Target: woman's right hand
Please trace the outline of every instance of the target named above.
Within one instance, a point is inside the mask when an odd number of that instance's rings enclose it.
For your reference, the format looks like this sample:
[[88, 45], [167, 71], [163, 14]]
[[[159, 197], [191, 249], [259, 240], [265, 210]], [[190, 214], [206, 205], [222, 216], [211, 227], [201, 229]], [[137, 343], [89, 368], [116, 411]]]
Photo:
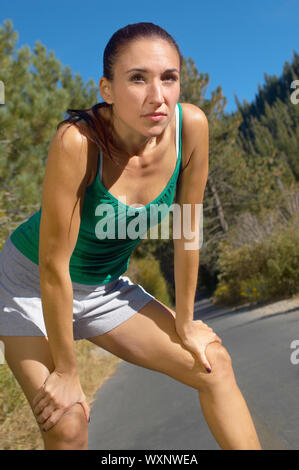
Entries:
[[86, 401], [86, 397], [82, 390], [78, 374], [76, 373], [62, 373], [54, 370], [47, 378], [33, 399], [33, 411], [39, 424], [43, 424], [43, 430], [47, 431], [53, 427], [58, 422], [65, 412], [69, 409], [76, 403], [80, 403], [84, 410], [87, 421], [89, 423], [90, 408]]

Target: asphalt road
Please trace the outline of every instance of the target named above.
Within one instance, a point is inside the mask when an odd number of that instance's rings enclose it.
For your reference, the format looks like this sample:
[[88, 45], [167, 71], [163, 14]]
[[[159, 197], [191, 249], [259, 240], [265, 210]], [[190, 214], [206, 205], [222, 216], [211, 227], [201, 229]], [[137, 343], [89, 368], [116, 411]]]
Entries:
[[[299, 365], [291, 362], [291, 354], [295, 352], [290, 346], [293, 340], [299, 340], [299, 301], [296, 306], [286, 301], [273, 311], [268, 308], [253, 309], [247, 308], [232, 310], [213, 306], [208, 298], [201, 298], [195, 305], [194, 319], [201, 319], [214, 329], [231, 355], [236, 379], [249, 408], [264, 450], [299, 450]], [[122, 361], [117, 367], [116, 373], [98, 390], [91, 412], [91, 422], [89, 426], [89, 450], [165, 450], [220, 450], [203, 417], [196, 390], [189, 387], [161, 373], [153, 371]]]

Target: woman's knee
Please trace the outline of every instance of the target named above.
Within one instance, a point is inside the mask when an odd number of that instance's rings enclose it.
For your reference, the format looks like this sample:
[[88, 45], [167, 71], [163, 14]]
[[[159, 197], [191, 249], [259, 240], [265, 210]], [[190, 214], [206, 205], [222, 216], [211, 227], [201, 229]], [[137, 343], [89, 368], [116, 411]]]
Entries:
[[234, 379], [234, 374], [232, 366], [232, 362], [231, 357], [227, 350], [223, 345], [218, 342], [212, 342], [207, 345], [205, 352], [207, 358], [210, 364], [212, 369], [211, 373], [200, 374], [199, 381], [199, 390], [209, 390], [219, 385], [224, 386], [231, 383]]
[[215, 342], [210, 343], [207, 345], [205, 353], [207, 358], [211, 365], [217, 368], [217, 370], [231, 369], [232, 365], [232, 362], [231, 357], [226, 348], [220, 343], [215, 341]]
[[[88, 443], [88, 425], [84, 411], [82, 407], [79, 403], [75, 403], [67, 412], [65, 412], [56, 424], [46, 432], [41, 431], [44, 440], [46, 449], [73, 449], [82, 450], [87, 449]], [[43, 425], [39, 425], [42, 431]]]
[[[22, 389], [30, 405], [35, 419], [32, 402], [38, 391], [48, 376], [54, 369], [54, 365], [47, 340], [43, 337], [16, 337], [0, 336], [0, 340], [4, 341], [5, 349], [5, 359], [15, 377]], [[42, 431], [42, 424], [38, 424], [42, 436], [47, 449], [70, 448], [87, 448], [87, 437], [88, 425], [83, 408], [78, 402], [68, 410], [52, 428], [45, 432]]]

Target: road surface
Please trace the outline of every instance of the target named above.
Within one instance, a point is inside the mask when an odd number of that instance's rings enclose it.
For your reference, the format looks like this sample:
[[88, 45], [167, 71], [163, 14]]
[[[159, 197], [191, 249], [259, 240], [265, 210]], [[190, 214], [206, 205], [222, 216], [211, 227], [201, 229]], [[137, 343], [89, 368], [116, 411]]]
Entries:
[[[222, 338], [222, 343], [230, 353], [237, 382], [247, 403], [257, 430], [263, 450], [286, 450], [299, 449], [299, 363], [299, 355], [291, 347], [292, 342], [297, 339], [299, 348], [299, 298], [287, 300], [258, 308], [246, 307], [233, 310], [213, 306], [209, 298], [202, 297], [195, 305], [194, 319], [201, 319], [210, 326]], [[164, 449], [177, 450], [220, 450], [203, 417], [196, 390], [189, 387], [161, 373], [153, 371], [122, 361], [117, 367], [116, 373], [99, 389], [91, 410], [91, 422], [89, 426], [89, 450], [160, 450]]]

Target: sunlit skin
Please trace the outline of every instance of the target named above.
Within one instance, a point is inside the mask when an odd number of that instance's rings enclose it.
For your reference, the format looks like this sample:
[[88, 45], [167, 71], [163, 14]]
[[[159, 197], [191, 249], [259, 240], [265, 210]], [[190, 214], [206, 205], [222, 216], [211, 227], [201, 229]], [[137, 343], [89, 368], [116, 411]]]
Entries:
[[[88, 422], [90, 408], [80, 382], [73, 347], [72, 306], [72, 278], [67, 274], [70, 256], [74, 249], [80, 227], [82, 204], [87, 183], [95, 180], [99, 149], [92, 138], [83, 139], [74, 127], [68, 135], [68, 152], [62, 153], [59, 134], [51, 141], [43, 190], [43, 212], [47, 225], [41, 223], [39, 253], [51, 251], [51, 262], [38, 262], [41, 279], [40, 287], [50, 291], [43, 299], [43, 309], [53, 309], [53, 314], [47, 317], [46, 328], [52, 338], [51, 347], [48, 338], [27, 336], [0, 336], [0, 340], [5, 342], [5, 356], [10, 368], [25, 394], [39, 426], [46, 450], [88, 450]], [[132, 364], [165, 374], [197, 391], [204, 418], [221, 449], [262, 449], [246, 403], [236, 382], [229, 353], [221, 344], [222, 340], [201, 320], [192, 321], [193, 309], [189, 300], [196, 283], [199, 259], [194, 250], [189, 257], [180, 240], [176, 238], [174, 246], [175, 311], [154, 298], [120, 324], [106, 332], [86, 339], [95, 345]], [[124, 163], [123, 167], [134, 169], [116, 188], [116, 193], [131, 193], [131, 197], [153, 200], [153, 191], [160, 189], [166, 176], [166, 167], [174, 163], [174, 138], [178, 129], [175, 120], [175, 107], [180, 97], [180, 57], [174, 45], [155, 37], [150, 39], [139, 39], [126, 45], [119, 53], [113, 67], [114, 78], [111, 82], [102, 76], [99, 83], [102, 98], [113, 107], [100, 107], [98, 111], [105, 122], [109, 143], [111, 139], [115, 156]], [[203, 111], [191, 103], [182, 103], [181, 154], [189, 161], [182, 172], [175, 201], [179, 206], [202, 201], [208, 173], [208, 123]], [[110, 176], [109, 190], [121, 179], [110, 159], [105, 157], [105, 175]], [[149, 163], [154, 170], [150, 174], [152, 184], [143, 184], [146, 179], [140, 170]], [[153, 121], [143, 115], [160, 111], [167, 114], [161, 121]], [[90, 130], [81, 122], [82, 136]], [[146, 69], [142, 71], [128, 71], [133, 68]], [[210, 374], [206, 369], [207, 363], [211, 367]], [[183, 418], [188, 424], [189, 415]], [[85, 148], [82, 155], [82, 140]]]
[[[99, 84], [101, 95], [106, 102], [113, 105], [113, 123], [116, 141], [132, 158], [138, 166], [139, 157], [145, 156], [155, 148], [163, 137], [165, 130], [173, 117], [180, 93], [180, 61], [178, 53], [174, 46], [165, 41], [157, 38], [140, 39], [129, 44], [119, 55], [115, 64], [113, 82], [108, 81], [105, 77], [101, 77]], [[160, 111], [167, 115], [161, 120], [156, 122], [143, 115]], [[128, 71], [135, 68], [144, 69], [145, 71]]]

